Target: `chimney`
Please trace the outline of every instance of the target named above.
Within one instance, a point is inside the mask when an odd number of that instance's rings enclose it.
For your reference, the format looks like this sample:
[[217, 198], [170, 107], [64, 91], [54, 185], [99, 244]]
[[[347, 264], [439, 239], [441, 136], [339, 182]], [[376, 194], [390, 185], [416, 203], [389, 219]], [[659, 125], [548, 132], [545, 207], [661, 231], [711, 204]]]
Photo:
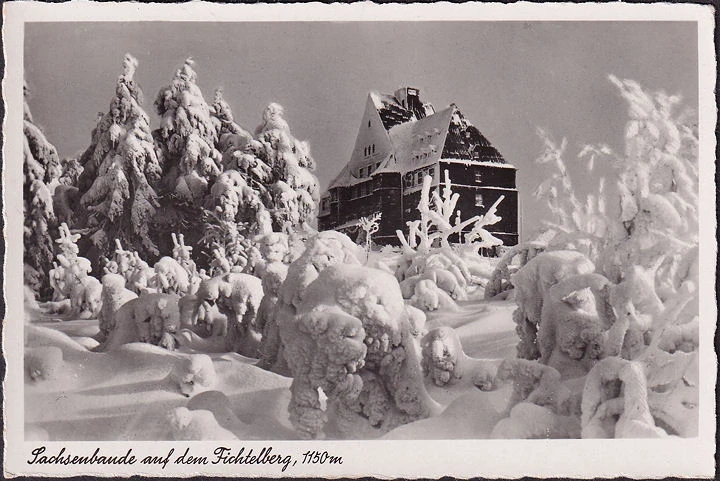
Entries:
[[395, 96], [399, 103], [406, 109], [414, 113], [416, 118], [419, 119], [426, 116], [426, 111], [420, 99], [420, 90], [412, 87], [403, 87], [395, 91]]

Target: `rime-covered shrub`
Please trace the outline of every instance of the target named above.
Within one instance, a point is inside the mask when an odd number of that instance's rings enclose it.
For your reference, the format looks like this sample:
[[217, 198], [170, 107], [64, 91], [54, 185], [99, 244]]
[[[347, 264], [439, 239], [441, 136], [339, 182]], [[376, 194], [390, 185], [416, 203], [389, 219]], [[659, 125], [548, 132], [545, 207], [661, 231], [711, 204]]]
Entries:
[[[585, 146], [580, 154], [590, 171], [596, 161], [612, 161], [616, 195], [605, 192], [603, 179], [597, 191], [579, 201], [562, 157], [567, 142], [557, 146], [545, 135], [546, 151], [540, 161], [553, 161], [559, 173], [541, 185], [536, 193], [547, 200], [558, 220], [551, 225], [558, 233], [547, 242], [547, 249], [513, 275], [520, 322], [540, 316], [537, 337], [540, 361], [559, 373], [561, 379], [585, 378], [581, 407], [582, 437], [656, 437], [671, 434], [690, 436], [697, 432], [697, 404], [698, 244], [698, 166], [697, 137], [687, 112], [676, 113], [679, 97], [644, 91], [636, 82], [610, 77], [630, 106], [624, 154], [616, 154], [606, 147]], [[528, 268], [540, 258], [571, 250], [593, 262], [597, 272], [570, 272], [547, 289], [542, 272]]]
[[174, 335], [180, 327], [179, 296], [172, 294], [154, 294], [145, 294], [124, 303], [113, 314], [112, 326], [104, 342], [98, 346], [97, 350], [102, 352], [114, 350], [127, 343], [138, 342], [150, 343], [173, 351], [177, 345]]
[[474, 277], [466, 260], [450, 242], [451, 236], [462, 236], [463, 229], [472, 228], [464, 237], [466, 251], [468, 247], [476, 253], [479, 248], [501, 245], [501, 241], [490, 234], [484, 227], [502, 220], [495, 213], [498, 204], [502, 201], [502, 197], [483, 215], [478, 215], [464, 221], [460, 221], [459, 212], [454, 210], [460, 195], [452, 192], [448, 171], [445, 171], [445, 183], [441, 193], [439, 188], [430, 192], [432, 177], [426, 176], [423, 183], [418, 209], [421, 215], [421, 219], [408, 222], [409, 231], [407, 238], [400, 229], [396, 233], [403, 247], [403, 254], [395, 275], [401, 283], [403, 296], [415, 306], [427, 311], [443, 308], [455, 308], [455, 300], [463, 300], [467, 298], [468, 286], [477, 283], [478, 279]]
[[[350, 435], [369, 429], [379, 435], [402, 424], [437, 414], [438, 406], [429, 396], [423, 383], [419, 339], [424, 321], [420, 312], [405, 305], [397, 282], [391, 274], [368, 267], [336, 264], [325, 268], [305, 290], [294, 317], [281, 319], [280, 329], [285, 358], [293, 376], [289, 409], [291, 422], [303, 437], [322, 437], [325, 424], [329, 420], [342, 435]], [[320, 390], [327, 396], [327, 410], [320, 405]]]
[[115, 313], [122, 305], [131, 300], [137, 298], [137, 293], [125, 288], [125, 280], [121, 275], [114, 273], [108, 273], [103, 276], [102, 281], [102, 306], [98, 316], [99, 330], [98, 341], [103, 342], [115, 327]]
[[[223, 275], [203, 280], [200, 284], [198, 290], [194, 295], [186, 296], [181, 303], [181, 311], [183, 315], [183, 324], [193, 326], [199, 323], [204, 323], [212, 329], [213, 334], [223, 337], [225, 350], [229, 352], [237, 352], [249, 357], [259, 358], [261, 331], [256, 324], [256, 320], [263, 295], [263, 286], [259, 278], [243, 273], [231, 272]], [[220, 331], [215, 329], [223, 323], [224, 328]], [[223, 315], [224, 319], [219, 319], [219, 315]]]
[[263, 367], [282, 374], [290, 374], [283, 352], [285, 342], [282, 325], [293, 322], [297, 309], [304, 296], [305, 290], [318, 276], [327, 267], [341, 263], [345, 264], [360, 265], [363, 254], [360, 248], [345, 235], [334, 231], [326, 231], [315, 234], [305, 244], [305, 249], [300, 256], [290, 264], [284, 281], [278, 292], [278, 299], [275, 306], [276, 312], [276, 322], [279, 327], [280, 342], [274, 342], [274, 338], [270, 337], [264, 339], [261, 347]]
[[[662, 93], [649, 94], [633, 81], [610, 78], [631, 106], [623, 156], [604, 146], [585, 146], [579, 156], [591, 171], [595, 162], [612, 161], [616, 189], [605, 189], [606, 180], [600, 180], [597, 190], [582, 198], [574, 189], [563, 155], [568, 142], [557, 144], [543, 133], [546, 148], [539, 162], [555, 166], [555, 172], [536, 191], [556, 216], [548, 231], [534, 242], [515, 248], [499, 263], [486, 293], [490, 297], [512, 288], [519, 307], [514, 314], [521, 340], [517, 352], [521, 358], [501, 361], [491, 386], [513, 383], [512, 394], [507, 407], [507, 417], [495, 426], [492, 437], [634, 437], [697, 436], [698, 424], [699, 373], [698, 368], [699, 280], [697, 138], [688, 113], [675, 113], [679, 98]], [[456, 335], [431, 333], [425, 357], [426, 369], [436, 383], [453, 383], [461, 351]]]

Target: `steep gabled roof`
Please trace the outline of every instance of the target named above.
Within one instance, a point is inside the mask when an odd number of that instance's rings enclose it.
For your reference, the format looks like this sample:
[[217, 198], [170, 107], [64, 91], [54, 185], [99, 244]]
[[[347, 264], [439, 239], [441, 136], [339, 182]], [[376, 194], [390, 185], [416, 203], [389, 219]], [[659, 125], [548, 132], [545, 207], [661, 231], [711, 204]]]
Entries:
[[[395, 96], [371, 91], [369, 96], [381, 119], [392, 144], [393, 153], [384, 159], [374, 173], [397, 172], [402, 174], [435, 163], [441, 159], [477, 164], [494, 165], [513, 168], [481, 132], [467, 120], [455, 104], [443, 110], [418, 118], [425, 113], [416, 113], [403, 107]], [[353, 175], [349, 162], [333, 180], [328, 188], [353, 185], [368, 178], [359, 179]]]
[[394, 148], [394, 162], [387, 162], [379, 167], [378, 171], [403, 173], [436, 162], [441, 158], [450, 120], [453, 114], [454, 107], [449, 108], [415, 121], [406, 122], [392, 127], [389, 131], [390, 138]]
[[448, 134], [443, 151], [443, 158], [467, 159], [480, 162], [505, 163], [504, 159], [500, 153], [476, 127], [466, 120], [461, 111], [454, 105], [455, 110], [448, 128]]

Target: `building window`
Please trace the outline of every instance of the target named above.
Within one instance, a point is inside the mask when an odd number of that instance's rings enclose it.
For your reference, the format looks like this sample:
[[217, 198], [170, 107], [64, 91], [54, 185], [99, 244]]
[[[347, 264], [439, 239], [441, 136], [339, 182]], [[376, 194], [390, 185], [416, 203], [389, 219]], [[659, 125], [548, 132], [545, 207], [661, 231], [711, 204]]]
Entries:
[[375, 165], [375, 170], [379, 169], [381, 162], [377, 162]]
[[475, 182], [477, 183], [481, 183], [482, 181], [482, 173], [477, 171], [474, 174], [475, 178]]
[[371, 120], [368, 120], [368, 128], [372, 127], [371, 126]]
[[372, 154], [376, 153], [375, 152], [375, 144], [372, 144]]
[[475, 206], [480, 207], [484, 207], [483, 199], [483, 195], [479, 193], [477, 194], [475, 194]]
[[330, 191], [330, 195], [331, 201], [335, 202], [336, 201], [338, 200], [338, 191], [335, 189], [334, 189]]
[[434, 179], [434, 172], [435, 170], [432, 166], [428, 171], [428, 175]]
[[413, 173], [406, 173], [405, 176], [404, 181], [405, 179], [405, 187], [412, 187], [414, 184], [414, 177]]

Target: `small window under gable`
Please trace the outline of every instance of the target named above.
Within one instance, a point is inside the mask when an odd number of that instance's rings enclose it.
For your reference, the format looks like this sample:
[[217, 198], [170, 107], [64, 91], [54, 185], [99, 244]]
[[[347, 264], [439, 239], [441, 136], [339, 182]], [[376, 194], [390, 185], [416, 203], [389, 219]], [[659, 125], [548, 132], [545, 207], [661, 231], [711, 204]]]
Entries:
[[371, 120], [368, 120], [368, 128], [372, 127], [371, 126]]
[[372, 152], [374, 155], [375, 151], [375, 144], [372, 144]]
[[479, 193], [475, 194], [475, 206], [480, 207], [484, 207], [483, 199], [483, 195]]

